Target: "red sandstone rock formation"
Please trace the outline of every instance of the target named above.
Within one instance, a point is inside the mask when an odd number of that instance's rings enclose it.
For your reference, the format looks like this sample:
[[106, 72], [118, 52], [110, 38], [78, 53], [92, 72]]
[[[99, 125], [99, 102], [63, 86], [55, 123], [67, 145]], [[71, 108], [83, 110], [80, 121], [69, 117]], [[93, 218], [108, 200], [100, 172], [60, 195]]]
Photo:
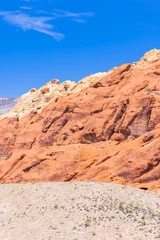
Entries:
[[[78, 83], [68, 83], [61, 85], [54, 81], [50, 82], [48, 85], [37, 91], [35, 89], [20, 99], [15, 109], [8, 114], [1, 116], [0, 125], [0, 182], [12, 182], [16, 183], [21, 182], [56, 181], [97, 181], [127, 184], [141, 188], [152, 190], [160, 190], [160, 51], [156, 50], [152, 50], [143, 57], [139, 62], [131, 64], [125, 64], [116, 68], [109, 72], [91, 76]], [[55, 95], [52, 90], [50, 94], [50, 89], [55, 89]]]

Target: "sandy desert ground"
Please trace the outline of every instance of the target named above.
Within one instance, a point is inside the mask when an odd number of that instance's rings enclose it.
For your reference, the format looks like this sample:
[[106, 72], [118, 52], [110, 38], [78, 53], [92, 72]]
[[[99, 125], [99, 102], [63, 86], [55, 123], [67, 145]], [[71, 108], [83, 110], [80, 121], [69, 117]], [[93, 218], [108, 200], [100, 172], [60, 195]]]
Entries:
[[116, 240], [120, 239], [125, 240], [149, 240], [160, 239], [160, 194], [136, 189], [126, 186], [104, 183], [81, 182], [77, 183], [54, 183], [22, 184], [0, 184], [0, 239], [5, 240], [93, 240]]

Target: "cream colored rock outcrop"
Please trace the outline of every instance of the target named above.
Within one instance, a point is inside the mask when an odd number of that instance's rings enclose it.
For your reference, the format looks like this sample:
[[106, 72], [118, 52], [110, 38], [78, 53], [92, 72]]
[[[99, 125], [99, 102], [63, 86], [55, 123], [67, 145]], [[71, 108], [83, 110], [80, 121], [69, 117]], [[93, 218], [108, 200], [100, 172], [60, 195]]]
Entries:
[[57, 101], [58, 97], [62, 96], [66, 96], [68, 94], [72, 93], [76, 93], [89, 86], [95, 82], [100, 80], [100, 79], [108, 74], [107, 72], [102, 72], [104, 73], [99, 73], [93, 74], [81, 80], [77, 83], [73, 81], [68, 80], [60, 84], [59, 85], [59, 80], [55, 79], [54, 79], [43, 86], [39, 89], [37, 90], [33, 88], [27, 93], [21, 96], [18, 102], [14, 108], [8, 113], [1, 116], [0, 115], [1, 120], [2, 118], [11, 117], [17, 117], [20, 119], [33, 111], [37, 111], [37, 113], [40, 113], [49, 103], [53, 101]]

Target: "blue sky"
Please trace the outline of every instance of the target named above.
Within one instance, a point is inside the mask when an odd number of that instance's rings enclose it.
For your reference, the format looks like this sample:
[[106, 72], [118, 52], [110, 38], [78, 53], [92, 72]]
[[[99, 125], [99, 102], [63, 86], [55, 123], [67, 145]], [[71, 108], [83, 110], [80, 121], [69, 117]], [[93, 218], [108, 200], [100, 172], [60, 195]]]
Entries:
[[147, 51], [153, 48], [160, 48], [160, 4], [159, 0], [89, 0], [13, 0], [0, 0], [0, 30], [1, 34], [0, 39], [0, 96], [3, 97], [7, 96], [11, 97], [18, 96], [26, 92], [33, 87], [37, 88], [54, 78], [58, 78], [61, 82], [68, 79], [77, 81], [89, 74], [101, 71], [106, 71], [113, 67], [123, 63], [136, 61]]

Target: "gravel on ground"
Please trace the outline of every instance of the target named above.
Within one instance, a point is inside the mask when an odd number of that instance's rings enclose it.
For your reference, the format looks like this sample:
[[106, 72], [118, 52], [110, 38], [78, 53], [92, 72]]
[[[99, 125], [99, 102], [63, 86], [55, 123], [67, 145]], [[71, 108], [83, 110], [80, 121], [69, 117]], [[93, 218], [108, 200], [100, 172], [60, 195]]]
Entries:
[[0, 184], [0, 239], [5, 240], [95, 240], [149, 240], [160, 239], [160, 194], [137, 189], [126, 186], [107, 183], [81, 182], [76, 183], [47, 183], [25, 184]]

